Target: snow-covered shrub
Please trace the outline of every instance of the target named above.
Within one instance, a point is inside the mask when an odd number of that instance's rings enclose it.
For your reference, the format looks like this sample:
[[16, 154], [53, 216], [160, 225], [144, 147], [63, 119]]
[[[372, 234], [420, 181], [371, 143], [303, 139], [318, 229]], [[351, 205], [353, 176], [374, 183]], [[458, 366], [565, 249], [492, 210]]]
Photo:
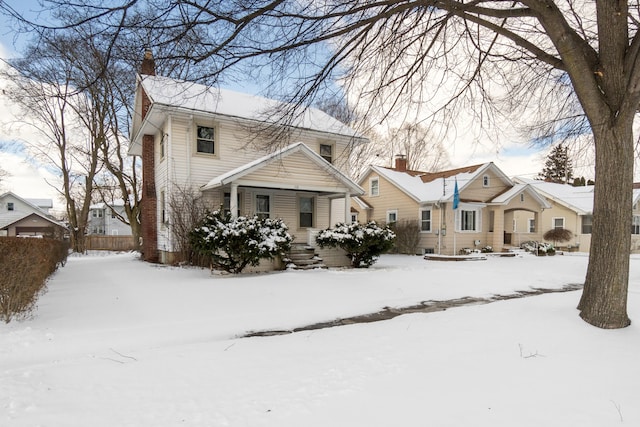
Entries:
[[222, 211], [215, 211], [207, 214], [198, 227], [192, 231], [191, 236], [193, 247], [199, 252], [211, 258], [213, 266], [232, 273], [239, 273], [248, 265], [257, 266], [261, 259], [271, 259], [288, 251], [293, 240], [287, 227], [281, 219], [275, 219], [241, 216], [233, 219], [230, 214]]
[[481, 250], [482, 253], [493, 253], [493, 249], [492, 246], [484, 246]]
[[388, 227], [381, 228], [374, 222], [370, 222], [364, 225], [357, 223], [348, 224], [340, 223], [333, 228], [323, 230], [317, 235], [316, 240], [317, 244], [322, 248], [327, 247], [338, 247], [344, 250], [351, 261], [352, 266], [356, 268], [364, 267], [368, 267], [374, 263], [379, 255], [388, 251], [393, 247], [395, 237], [395, 233]]

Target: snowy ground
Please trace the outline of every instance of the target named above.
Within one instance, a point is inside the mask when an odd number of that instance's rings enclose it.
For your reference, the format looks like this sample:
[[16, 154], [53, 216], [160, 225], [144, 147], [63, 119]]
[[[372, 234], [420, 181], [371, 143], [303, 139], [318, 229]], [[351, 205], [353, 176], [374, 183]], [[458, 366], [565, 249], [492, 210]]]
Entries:
[[632, 259], [629, 314], [636, 322], [624, 330], [606, 331], [592, 327], [580, 320], [575, 309], [581, 291], [553, 294], [453, 309], [437, 313], [404, 315], [391, 320], [264, 338], [237, 338], [248, 331], [287, 328], [431, 300], [500, 294], [537, 287], [558, 287], [583, 281], [588, 259], [584, 256], [498, 258], [472, 262], [425, 261], [418, 257], [385, 256], [369, 270], [291, 271], [263, 275], [211, 276], [207, 270], [171, 268], [143, 263], [130, 254], [73, 258], [54, 275], [33, 319], [0, 326], [0, 426], [110, 426], [323, 426], [588, 426], [640, 425], [640, 330], [640, 258]]

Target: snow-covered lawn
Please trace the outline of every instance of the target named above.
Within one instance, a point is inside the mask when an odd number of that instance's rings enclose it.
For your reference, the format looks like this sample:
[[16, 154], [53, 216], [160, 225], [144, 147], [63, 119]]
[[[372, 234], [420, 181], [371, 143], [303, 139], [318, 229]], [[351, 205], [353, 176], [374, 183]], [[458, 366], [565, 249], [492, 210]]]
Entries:
[[[174, 268], [143, 263], [130, 253], [73, 258], [54, 275], [33, 319], [0, 325], [0, 426], [112, 426], [268, 426], [281, 427], [334, 426], [588, 426], [640, 425], [640, 333], [636, 322], [624, 330], [603, 331], [583, 323], [575, 310], [581, 291], [559, 293], [452, 309], [438, 313], [404, 315], [388, 321], [353, 325], [265, 338], [238, 338], [249, 330], [284, 329], [431, 300], [500, 294], [537, 287], [556, 288], [583, 281], [587, 263], [586, 256], [497, 258], [472, 262], [423, 261], [420, 257], [385, 256], [369, 270], [290, 271], [263, 275], [211, 276], [207, 270]], [[640, 258], [632, 258], [629, 310], [632, 320], [640, 319]]]

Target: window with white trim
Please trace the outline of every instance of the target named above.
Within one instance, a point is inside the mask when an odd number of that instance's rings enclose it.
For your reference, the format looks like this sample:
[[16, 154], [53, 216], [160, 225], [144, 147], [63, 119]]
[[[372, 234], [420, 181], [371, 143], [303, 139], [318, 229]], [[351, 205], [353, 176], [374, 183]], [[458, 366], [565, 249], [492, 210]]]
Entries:
[[396, 210], [388, 210], [387, 213], [387, 224], [391, 224], [397, 222], [398, 220], [398, 211]]
[[528, 219], [528, 232], [530, 233], [534, 233], [535, 231], [535, 219]]
[[351, 213], [351, 223], [357, 223], [358, 221], [358, 214], [356, 213]]
[[378, 196], [379, 194], [379, 178], [374, 178], [370, 179], [370, 196]]
[[480, 223], [481, 215], [480, 209], [466, 209], [462, 208], [457, 210], [456, 213], [457, 231], [466, 232], [479, 232], [481, 229]]
[[593, 216], [591, 215], [585, 215], [581, 217], [582, 221], [582, 225], [581, 230], [582, 234], [591, 234], [592, 232], [592, 228]]
[[421, 232], [431, 232], [432, 230], [432, 211], [429, 207], [428, 209], [420, 209], [420, 228]]
[[299, 208], [299, 228], [309, 228], [314, 226], [314, 197], [301, 196], [298, 200]]
[[640, 234], [640, 215], [634, 215], [632, 221], [632, 234], [636, 234], [636, 235]]
[[261, 218], [270, 218], [270, 195], [258, 194], [255, 199], [256, 207], [255, 211], [257, 216]]
[[202, 154], [217, 155], [215, 136], [215, 128], [210, 126], [206, 126], [196, 125], [196, 152]]
[[554, 229], [563, 229], [565, 225], [565, 218], [563, 217], [555, 217], [557, 218], [553, 218], [552, 227]]
[[7, 210], [10, 211], [14, 211], [15, 207], [14, 208], [14, 203], [12, 202], [8, 202], [7, 205]]
[[319, 150], [320, 154], [321, 157], [327, 161], [327, 162], [332, 163], [333, 155], [333, 146], [330, 144], [320, 144]]

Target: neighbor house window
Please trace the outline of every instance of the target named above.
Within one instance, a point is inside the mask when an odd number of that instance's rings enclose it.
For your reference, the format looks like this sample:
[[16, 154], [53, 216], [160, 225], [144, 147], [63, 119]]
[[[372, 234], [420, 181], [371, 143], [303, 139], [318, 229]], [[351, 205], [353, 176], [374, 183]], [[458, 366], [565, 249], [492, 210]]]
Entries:
[[398, 218], [398, 211], [396, 210], [388, 210], [387, 213], [387, 223], [390, 224], [397, 222]]
[[373, 196], [378, 196], [379, 194], [379, 180], [378, 178], [374, 178], [370, 180], [370, 195]]
[[165, 156], [165, 139], [164, 135], [163, 135], [160, 140], [159, 145], [159, 151], [160, 159], [163, 159]]
[[565, 222], [565, 218], [553, 218], [553, 228], [556, 229], [560, 229], [564, 228]]
[[523, 202], [525, 201], [525, 196], [524, 194], [520, 194], [520, 201]]
[[211, 127], [201, 126], [197, 126], [197, 141], [196, 139], [197, 151], [199, 153], [212, 154], [216, 154], [215, 149], [215, 128]]
[[313, 219], [314, 207], [314, 197], [299, 197], [299, 227], [304, 228], [313, 227], [314, 217]]
[[633, 216], [632, 225], [632, 234], [640, 234], [640, 215], [635, 215]]
[[256, 215], [261, 218], [270, 218], [270, 195], [256, 195]]
[[328, 144], [320, 144], [320, 156], [326, 160], [327, 162], [332, 163], [333, 153], [333, 146]]
[[93, 210], [92, 215], [95, 218], [103, 218], [103, 210], [99, 209], [95, 209], [97, 210]]
[[7, 210], [10, 211], [14, 211], [14, 203], [12, 202], [8, 202], [7, 205]]
[[431, 224], [432, 220], [431, 215], [431, 209], [423, 209], [421, 210], [420, 211], [420, 230], [423, 232], [431, 232]]
[[529, 233], [534, 233], [535, 231], [535, 219], [528, 219], [528, 229]]
[[480, 217], [480, 213], [479, 210], [467, 210], [462, 209], [458, 210], [459, 214], [458, 220], [459, 226], [459, 231], [480, 231], [480, 225], [479, 221]]
[[356, 213], [352, 213], [351, 216], [351, 223], [357, 223], [358, 221], [358, 214]]
[[592, 215], [586, 215], [582, 216], [582, 234], [591, 234], [592, 232], [592, 223], [593, 219]]
[[489, 187], [490, 185], [490, 179], [488, 175], [484, 175], [486, 176], [483, 176], [483, 187]]

